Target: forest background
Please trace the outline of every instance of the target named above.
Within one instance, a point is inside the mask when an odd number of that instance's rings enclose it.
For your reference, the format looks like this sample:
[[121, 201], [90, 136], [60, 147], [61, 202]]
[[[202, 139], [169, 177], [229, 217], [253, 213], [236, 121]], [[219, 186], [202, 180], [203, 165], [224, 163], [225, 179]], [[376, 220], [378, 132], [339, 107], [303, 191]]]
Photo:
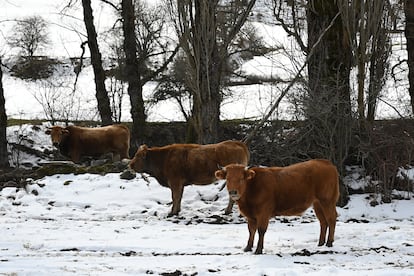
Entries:
[[[128, 123], [132, 132], [132, 153], [140, 143], [151, 141], [155, 145], [180, 142], [213, 143], [223, 139], [242, 139], [249, 144], [252, 154], [252, 163], [266, 165], [285, 165], [312, 158], [328, 158], [336, 164], [342, 177], [346, 174], [346, 166], [359, 165], [373, 179], [370, 188], [382, 193], [384, 202], [390, 202], [392, 189], [413, 189], [410, 179], [397, 178], [399, 168], [411, 165], [413, 161], [413, 136], [412, 117], [414, 102], [414, 4], [409, 1], [318, 0], [206, 1], [136, 1], [128, 0], [116, 1], [64, 0], [55, 2], [57, 12], [61, 16], [60, 27], [76, 34], [78, 47], [75, 55], [68, 54], [74, 48], [66, 47], [66, 55], [48, 55], [54, 46], [50, 39], [48, 19], [40, 16], [0, 19], [1, 24], [12, 24], [8, 32], [2, 31], [1, 72], [44, 87], [36, 98], [44, 110], [44, 117], [53, 124], [94, 120], [94, 124], [105, 125], [121, 121], [123, 97], [129, 98], [130, 116]], [[223, 101], [232, 101], [232, 87], [243, 85], [269, 85], [273, 92], [262, 115], [225, 122], [220, 116]], [[165, 123], [155, 128], [147, 119], [147, 110], [151, 104], [166, 100], [177, 102], [184, 122]], [[10, 147], [6, 137], [6, 130], [11, 121], [6, 112], [5, 86], [0, 81], [0, 167], [9, 168]], [[95, 96], [92, 107], [87, 114], [79, 108], [79, 76], [92, 66]], [[247, 63], [260, 57], [274, 60], [275, 56], [279, 58], [278, 74], [247, 74], [241, 68]], [[271, 43], [259, 33], [258, 22], [279, 26], [287, 35], [288, 43]], [[98, 29], [96, 12], [103, 9], [110, 10], [105, 15], [105, 27]], [[279, 116], [281, 103], [288, 103], [289, 121]], [[349, 188], [341, 185], [341, 206], [347, 202]], [[150, 97], [144, 98], [144, 86], [156, 83]], [[380, 105], [387, 107], [393, 115], [380, 117]], [[1, 5], [12, 6], [14, 1], [4, 1]], [[67, 24], [67, 18], [72, 18], [78, 24]], [[168, 127], [173, 135], [162, 134]], [[389, 97], [397, 98], [396, 102], [388, 101]]]

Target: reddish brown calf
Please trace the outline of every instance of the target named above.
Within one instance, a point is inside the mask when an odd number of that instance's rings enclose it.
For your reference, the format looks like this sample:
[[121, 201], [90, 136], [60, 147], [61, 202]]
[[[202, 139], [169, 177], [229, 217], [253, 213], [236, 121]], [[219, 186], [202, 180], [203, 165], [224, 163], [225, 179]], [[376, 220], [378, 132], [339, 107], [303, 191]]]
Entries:
[[338, 173], [336, 168], [329, 160], [311, 160], [285, 167], [272, 167], [264, 168], [260, 167], [248, 168], [242, 165], [231, 164], [215, 172], [216, 178], [227, 180], [227, 187], [230, 197], [237, 202], [241, 213], [247, 218], [249, 234], [249, 239], [244, 251], [251, 251], [253, 246], [255, 232], [258, 231], [259, 237], [255, 254], [262, 254], [264, 237], [270, 218], [277, 216], [287, 216], [300, 215], [312, 205], [320, 224], [319, 246], [324, 245], [328, 227], [329, 231], [326, 246], [330, 247], [333, 245], [337, 214], [336, 209], [336, 203], [339, 197], [339, 190]]

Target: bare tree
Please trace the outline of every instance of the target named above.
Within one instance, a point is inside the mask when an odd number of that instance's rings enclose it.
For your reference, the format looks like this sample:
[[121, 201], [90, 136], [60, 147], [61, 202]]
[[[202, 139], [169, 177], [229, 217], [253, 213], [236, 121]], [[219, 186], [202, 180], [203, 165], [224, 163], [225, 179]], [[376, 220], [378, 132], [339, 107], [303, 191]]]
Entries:
[[135, 146], [144, 141], [145, 134], [146, 116], [145, 108], [142, 93], [144, 85], [165, 70], [171, 62], [178, 51], [179, 45], [173, 45], [177, 42], [172, 42], [171, 38], [163, 36], [166, 31], [167, 26], [166, 21], [166, 14], [162, 7], [148, 7], [145, 1], [139, 1], [123, 0], [121, 3], [121, 10], [123, 41], [123, 47], [125, 58], [121, 59], [118, 65], [119, 73], [119, 78], [128, 82], [128, 93], [130, 98], [131, 110], [131, 115], [133, 122], [131, 137], [131, 145]]
[[408, 0], [404, 0], [404, 8], [406, 21], [405, 28], [405, 35], [407, 43], [408, 60], [409, 74], [408, 72], [409, 87], [409, 91], [411, 103], [412, 111], [414, 114], [414, 1]]
[[[369, 78], [367, 106], [367, 113], [366, 118], [370, 125], [374, 122], [379, 98], [386, 81], [387, 74], [389, 67], [389, 59], [392, 48], [391, 41], [391, 37], [389, 29], [389, 23], [390, 17], [388, 16], [382, 18], [380, 26], [381, 25], [373, 35], [371, 43], [372, 53], [370, 57], [369, 70]], [[388, 9], [384, 10], [384, 14], [390, 13]]]
[[88, 41], [88, 45], [90, 50], [91, 56], [91, 60], [94, 72], [95, 78], [96, 93], [96, 97], [98, 105], [98, 109], [103, 125], [107, 125], [112, 124], [112, 116], [111, 111], [110, 104], [107, 91], [105, 85], [105, 72], [102, 65], [102, 57], [98, 47], [97, 36], [93, 20], [93, 12], [91, 6], [91, 0], [82, 0], [83, 11], [84, 17], [85, 26], [87, 31]]
[[[290, 1], [274, 0], [274, 14], [288, 33], [295, 38], [299, 46], [307, 57], [308, 81], [306, 85], [306, 90], [301, 99], [304, 115], [308, 122], [303, 126], [298, 128], [298, 133], [296, 138], [298, 150], [297, 155], [304, 159], [321, 157], [329, 159], [335, 163], [342, 176], [344, 172], [346, 159], [349, 155], [351, 144], [353, 122], [351, 113], [350, 80], [351, 59], [352, 53], [347, 32], [345, 30], [341, 15], [339, 3], [335, 0], [296, 0]], [[345, 186], [341, 184], [341, 194], [340, 205], [346, 204], [347, 199], [347, 191]], [[302, 39], [307, 36], [307, 43]]]
[[116, 79], [115, 77], [108, 78], [109, 80], [109, 88], [108, 92], [111, 104], [111, 108], [113, 117], [113, 120], [117, 123], [121, 123], [122, 117], [122, 113], [123, 99], [125, 88], [125, 83]]
[[[351, 146], [352, 130], [352, 122], [350, 88], [351, 50], [342, 20], [338, 15], [340, 11], [336, 0], [308, 0], [309, 7], [307, 15], [308, 29], [308, 47], [314, 45], [319, 37], [329, 24], [333, 23], [327, 34], [317, 48], [308, 65], [309, 83], [309, 94], [305, 106], [306, 115], [310, 122], [310, 143], [315, 146], [321, 155], [331, 160], [336, 164], [341, 175], [345, 172], [345, 162]], [[344, 205], [347, 201], [347, 191], [344, 185], [341, 185], [341, 192], [340, 205]]]
[[174, 99], [173, 100], [177, 103], [182, 115], [188, 123], [191, 117], [192, 101], [191, 94], [189, 93], [190, 89], [187, 87], [188, 83], [187, 80], [189, 73], [186, 69], [187, 67], [187, 63], [185, 55], [183, 53], [179, 53], [173, 63], [170, 70], [161, 76], [161, 77], [155, 91], [149, 104], [155, 104], [161, 101]]
[[7, 146], [7, 138], [6, 134], [7, 126], [7, 117], [5, 107], [5, 100], [3, 87], [2, 80], [2, 65], [1, 56], [0, 59], [0, 169], [9, 167], [8, 155]]
[[30, 16], [17, 21], [12, 29], [12, 33], [8, 36], [7, 41], [8, 45], [13, 48], [19, 48], [21, 56], [26, 56], [32, 58], [35, 54], [37, 52], [43, 48], [46, 48], [50, 43], [48, 31], [48, 25], [47, 21], [40, 16]]
[[[251, 59], [255, 56], [260, 56], [275, 49], [265, 44], [263, 38], [259, 33], [256, 27], [249, 22], [246, 22], [230, 44], [228, 51], [228, 55], [223, 65], [222, 90], [229, 86], [241, 84], [250, 84], [259, 83], [270, 80], [264, 77], [258, 76], [251, 77], [238, 70], [244, 62]], [[180, 51], [169, 69], [159, 78], [157, 87], [150, 102], [155, 104], [160, 101], [172, 99], [177, 103], [181, 112], [187, 123], [191, 123], [191, 114], [193, 102], [189, 79], [191, 78], [191, 70], [188, 66], [187, 56], [184, 51]], [[224, 97], [230, 97], [232, 96], [227, 89], [224, 93]], [[189, 136], [187, 140], [192, 141]], [[187, 131], [191, 131], [190, 127]]]
[[[343, 22], [347, 32], [347, 36], [353, 55], [357, 70], [357, 93], [358, 115], [359, 123], [362, 130], [366, 120], [372, 122], [374, 119], [378, 96], [384, 83], [384, 78], [387, 66], [387, 61], [391, 49], [390, 44], [390, 34], [388, 30], [390, 23], [391, 6], [385, 1], [354, 1], [343, 0], [338, 1]], [[366, 105], [369, 109], [366, 113]], [[368, 82], [368, 87], [365, 86]]]
[[32, 94], [38, 103], [42, 106], [46, 119], [50, 121], [53, 125], [58, 121], [62, 121], [67, 123], [71, 121], [84, 120], [96, 120], [98, 116], [97, 112], [95, 108], [89, 108], [94, 106], [88, 102], [92, 100], [83, 97], [81, 91], [73, 91], [73, 90], [70, 84], [70, 78], [64, 78], [61, 76], [57, 78], [49, 78], [44, 80], [40, 80], [30, 86]]
[[125, 57], [126, 55], [125, 64], [125, 76], [128, 83], [128, 93], [130, 97], [131, 109], [131, 115], [133, 120], [132, 135], [131, 139], [133, 144], [141, 143], [140, 135], [144, 134], [146, 116], [145, 114], [142, 93], [142, 86], [141, 81], [140, 68], [137, 57], [137, 44], [135, 32], [135, 21], [134, 8], [132, 0], [122, 0], [122, 10], [121, 14], [123, 19], [124, 47]]
[[222, 99], [221, 90], [223, 78], [223, 74], [229, 53], [229, 46], [247, 19], [255, 3], [255, 0], [247, 1], [242, 1], [236, 0], [223, 3], [217, 0], [211, 1], [204, 0], [196, 1], [191, 0], [185, 1], [177, 1], [169, 0], [170, 11], [174, 18], [178, 15], [176, 26], [177, 34], [182, 42], [182, 46], [187, 57], [189, 77], [187, 86], [190, 90], [193, 102], [192, 107], [192, 116], [190, 122], [190, 126], [194, 131], [194, 137], [189, 139], [199, 143], [209, 143], [216, 142], [218, 138], [220, 107]]

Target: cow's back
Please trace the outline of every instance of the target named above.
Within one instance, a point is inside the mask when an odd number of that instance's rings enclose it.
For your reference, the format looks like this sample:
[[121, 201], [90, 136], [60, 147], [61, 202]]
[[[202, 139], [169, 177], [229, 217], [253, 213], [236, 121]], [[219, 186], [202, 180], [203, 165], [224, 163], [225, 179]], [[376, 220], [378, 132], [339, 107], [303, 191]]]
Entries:
[[338, 173], [335, 166], [329, 161], [324, 159], [315, 159], [283, 167], [273, 167], [269, 169], [273, 170], [277, 175], [279, 185], [290, 187], [290, 186], [297, 187], [297, 189], [305, 189], [307, 190], [311, 188], [316, 192], [322, 189], [332, 189], [332, 187], [336, 187], [338, 182]]
[[120, 154], [122, 158], [127, 158], [124, 153], [128, 153], [129, 149], [130, 135], [129, 130], [126, 126], [120, 125], [111, 125], [97, 128], [92, 128], [73, 126], [67, 127], [70, 132], [71, 145], [75, 150], [79, 150], [82, 155], [89, 155], [94, 156], [109, 152], [112, 152]]
[[206, 184], [211, 183], [211, 168], [215, 162], [214, 149], [215, 148], [202, 146], [197, 144], [174, 144], [167, 147], [163, 162], [164, 171], [169, 179], [174, 178], [178, 178], [182, 179], [187, 183], [184, 185], [195, 184]]
[[324, 159], [317, 159], [308, 161], [312, 164], [312, 175], [313, 177], [312, 182], [315, 183], [315, 192], [317, 196], [318, 196], [320, 200], [333, 201], [336, 203], [339, 198], [339, 177], [338, 172], [336, 166], [329, 161]]
[[254, 199], [255, 203], [266, 202], [273, 202], [274, 206], [265, 207], [275, 209], [275, 215], [295, 215], [303, 212], [316, 200], [331, 202], [336, 202], [339, 196], [338, 174], [335, 166], [329, 160], [316, 159], [284, 167], [256, 168], [251, 168], [257, 173], [250, 184], [249, 197]]
[[242, 164], [247, 165], [249, 158], [249, 152], [246, 145], [244, 143], [237, 141], [224, 141], [217, 144], [200, 145], [196, 144], [176, 144], [168, 146], [169, 153], [164, 167], [168, 174], [177, 177], [183, 177], [186, 181], [186, 185], [193, 184], [209, 184], [215, 180], [214, 174], [217, 168], [225, 166], [232, 163]]
[[240, 141], [224, 141], [217, 144], [216, 151], [217, 159], [220, 166], [223, 167], [230, 164], [238, 164], [247, 165], [250, 158], [250, 154], [246, 144]]

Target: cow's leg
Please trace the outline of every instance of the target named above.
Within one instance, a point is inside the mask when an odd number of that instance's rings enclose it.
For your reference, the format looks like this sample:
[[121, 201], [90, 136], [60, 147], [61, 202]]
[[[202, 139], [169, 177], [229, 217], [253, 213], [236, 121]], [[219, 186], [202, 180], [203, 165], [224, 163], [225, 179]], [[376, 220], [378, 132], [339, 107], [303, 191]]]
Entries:
[[75, 163], [79, 163], [80, 159], [80, 153], [77, 151], [72, 151], [70, 154], [71, 160]]
[[328, 238], [326, 245], [326, 246], [331, 247], [333, 246], [334, 236], [336, 226], [336, 222], [337, 216], [336, 207], [335, 203], [333, 203], [331, 204], [325, 208], [325, 212], [328, 225], [329, 229]]
[[[229, 194], [229, 199], [228, 204], [225, 210], [224, 214], [227, 215], [232, 213], [233, 205], [234, 205], [234, 201], [231, 198]], [[220, 191], [225, 188], [225, 187], [227, 183], [228, 182], [224, 182], [224, 184], [222, 188], [221, 187]]]
[[229, 201], [227, 206], [225, 210], [225, 214], [227, 215], [232, 213], [232, 209], [233, 209], [234, 202], [230, 197], [229, 195]]
[[321, 246], [325, 244], [326, 233], [327, 231], [328, 226], [328, 222], [325, 216], [323, 207], [322, 207], [320, 202], [319, 201], [315, 201], [313, 206], [314, 208], [315, 213], [320, 223], [320, 234], [319, 239], [318, 246]]
[[121, 160], [124, 159], [129, 159], [129, 146], [124, 146], [126, 147], [122, 148], [119, 152]]
[[170, 186], [172, 194], [172, 207], [171, 211], [168, 215], [168, 217], [170, 217], [176, 215], [180, 212], [181, 206], [181, 201], [183, 193], [184, 188], [184, 184], [180, 182], [173, 182], [175, 183], [170, 183]]
[[112, 162], [117, 162], [121, 160], [121, 155], [119, 153], [115, 152], [113, 152], [112, 157]]
[[244, 249], [244, 252], [252, 251], [254, 241], [254, 237], [257, 229], [257, 221], [254, 219], [252, 219], [248, 218], [248, 224], [249, 236], [247, 245]]
[[264, 236], [268, 226], [269, 220], [269, 218], [261, 218], [258, 222], [258, 226], [257, 230], [259, 235], [259, 237], [255, 254], [262, 254], [264, 242]]

